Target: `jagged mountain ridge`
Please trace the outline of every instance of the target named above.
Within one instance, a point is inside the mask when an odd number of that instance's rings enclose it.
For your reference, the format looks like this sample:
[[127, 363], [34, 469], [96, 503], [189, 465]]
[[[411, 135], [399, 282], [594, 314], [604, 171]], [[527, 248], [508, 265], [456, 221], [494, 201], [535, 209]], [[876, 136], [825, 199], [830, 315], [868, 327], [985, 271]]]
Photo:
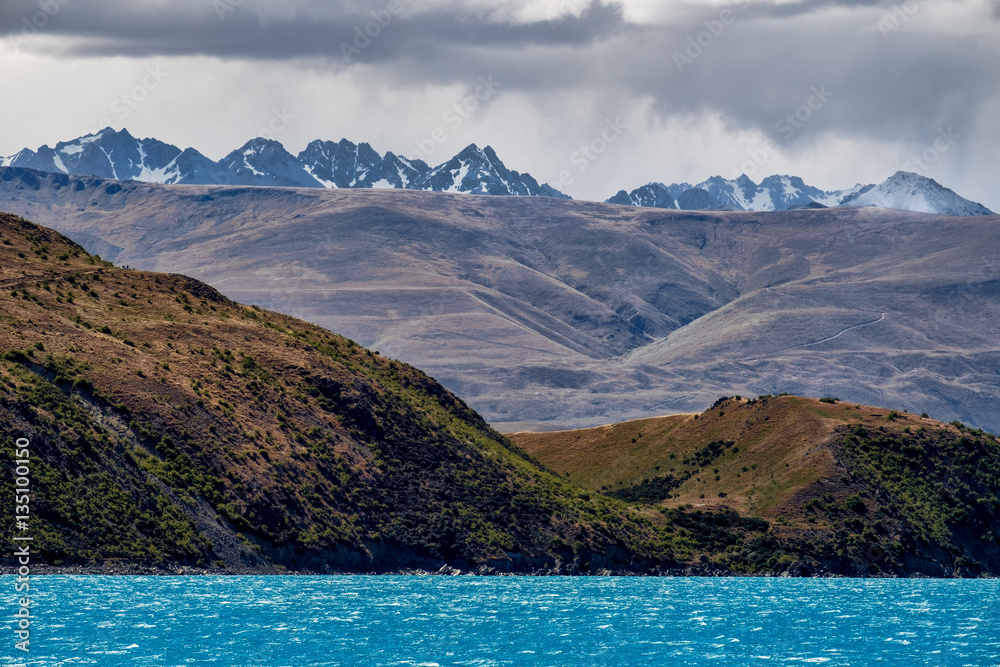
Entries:
[[725, 179], [720, 176], [714, 176], [694, 186], [684, 183], [667, 185], [657, 182], [649, 183], [629, 192], [622, 190], [605, 202], [614, 204], [686, 210], [781, 211], [805, 207], [872, 206], [944, 215], [992, 215], [991, 211], [981, 204], [965, 199], [931, 179], [914, 173], [899, 171], [880, 184], [857, 185], [844, 190], [823, 190], [807, 184], [798, 176], [777, 175], [767, 176], [758, 185], [745, 174], [736, 179]]
[[54, 173], [166, 184], [229, 185], [334, 188], [394, 188], [502, 195], [568, 197], [547, 184], [540, 184], [529, 174], [508, 169], [490, 146], [482, 148], [472, 143], [449, 160], [433, 168], [420, 159], [413, 160], [388, 152], [382, 157], [367, 143], [355, 144], [345, 139], [338, 142], [315, 140], [296, 156], [287, 151], [279, 141], [259, 137], [252, 139], [216, 163], [192, 148], [182, 149], [155, 139], [136, 139], [125, 129], [116, 131], [109, 127], [93, 134], [56, 144], [54, 148], [44, 145], [36, 150], [26, 149], [0, 160], [0, 166], [13, 166]]
[[[570, 197], [546, 184], [540, 184], [530, 174], [508, 169], [490, 145], [481, 148], [472, 143], [447, 161], [433, 167], [420, 159], [409, 159], [389, 151], [381, 155], [365, 142], [312, 140], [296, 157], [275, 139], [253, 138], [216, 163], [193, 148], [182, 149], [154, 138], [136, 139], [125, 129], [116, 131], [109, 127], [93, 134], [33, 150], [27, 149], [0, 159], [0, 167], [12, 166], [54, 173], [166, 184], [225, 185], [332, 188], [387, 188], [499, 195]], [[629, 192], [621, 190], [605, 202], [613, 204], [681, 210], [782, 211], [803, 207], [876, 206], [943, 215], [989, 215], [993, 212], [924, 176], [900, 171], [881, 184], [859, 184], [843, 190], [825, 190], [806, 184], [799, 176], [770, 175], [757, 184], [746, 173], [733, 180], [714, 175], [699, 184], [651, 182]]]
[[3, 166], [17, 166], [49, 172], [77, 175], [91, 175], [119, 180], [134, 180], [170, 184], [189, 182], [211, 183], [224, 182], [227, 174], [221, 166], [192, 148], [183, 150], [155, 139], [135, 139], [125, 130], [117, 132], [107, 128], [97, 133], [58, 143], [52, 148], [45, 144], [36, 151], [26, 149], [0, 160]]

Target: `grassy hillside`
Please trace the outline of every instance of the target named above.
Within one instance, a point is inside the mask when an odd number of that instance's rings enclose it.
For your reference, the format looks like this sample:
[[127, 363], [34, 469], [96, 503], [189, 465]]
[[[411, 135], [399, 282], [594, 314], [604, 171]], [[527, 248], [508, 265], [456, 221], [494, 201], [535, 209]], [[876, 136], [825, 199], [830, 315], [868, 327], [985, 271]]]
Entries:
[[[54, 566], [118, 562], [164, 567], [184, 565], [219, 571], [382, 571], [449, 566], [484, 571], [676, 571], [902, 573], [997, 573], [997, 441], [986, 434], [889, 411], [789, 397], [722, 401], [704, 414], [669, 417], [579, 432], [504, 437], [427, 375], [306, 322], [231, 301], [191, 278], [114, 268], [54, 232], [12, 216], [0, 216], [0, 443], [0, 467], [12, 470], [15, 438], [31, 440], [32, 546], [40, 561]], [[3, 476], [0, 494], [12, 498], [13, 479]], [[11, 540], [14, 524], [3, 521], [0, 538]]]
[[[571, 572], [611, 568], [647, 571], [716, 557], [726, 546], [756, 539], [768, 526], [735, 519], [723, 526], [702, 517], [638, 507], [586, 489], [538, 465], [459, 400], [421, 372], [312, 325], [281, 315], [230, 301], [208, 286], [185, 277], [113, 268], [56, 233], [11, 216], [0, 216], [0, 438], [0, 468], [11, 470], [15, 438], [30, 438], [34, 551], [50, 565], [118, 561], [154, 565], [183, 564], [213, 569], [387, 570], [443, 566], [525, 571], [555, 567]], [[2, 477], [0, 494], [11, 498], [13, 479]], [[0, 537], [9, 541], [15, 526], [3, 521]]]
[[970, 573], [1000, 572], [1000, 442], [991, 434], [910, 414], [824, 399], [783, 396], [723, 399], [704, 413], [661, 417], [573, 431], [513, 434], [511, 438], [539, 461], [588, 488], [616, 498], [668, 508], [690, 507], [712, 513], [736, 512], [745, 517], [763, 519], [774, 525], [773, 534], [794, 545], [809, 561], [827, 563], [850, 561], [866, 570], [944, 572], [957, 568]]

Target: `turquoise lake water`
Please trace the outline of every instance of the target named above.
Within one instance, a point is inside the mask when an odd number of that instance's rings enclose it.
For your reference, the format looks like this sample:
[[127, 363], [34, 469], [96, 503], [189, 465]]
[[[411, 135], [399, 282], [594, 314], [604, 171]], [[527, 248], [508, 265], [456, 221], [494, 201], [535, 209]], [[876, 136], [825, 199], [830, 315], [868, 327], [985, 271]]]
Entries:
[[360, 576], [312, 577], [131, 577], [53, 576], [32, 578], [35, 600], [30, 653], [15, 652], [12, 628], [15, 599], [13, 576], [0, 577], [7, 608], [3, 613], [0, 664], [54, 667], [66, 665], [263, 665], [274, 667], [316, 665], [750, 665], [787, 664], [862, 665], [1000, 665], [1000, 581], [710, 578], [588, 578]]

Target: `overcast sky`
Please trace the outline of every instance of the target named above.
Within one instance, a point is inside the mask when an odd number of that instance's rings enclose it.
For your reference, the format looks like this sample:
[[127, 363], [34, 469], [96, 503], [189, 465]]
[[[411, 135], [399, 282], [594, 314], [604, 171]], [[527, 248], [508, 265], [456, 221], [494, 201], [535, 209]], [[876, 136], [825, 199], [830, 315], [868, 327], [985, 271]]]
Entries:
[[695, 183], [717, 173], [729, 178], [746, 171], [756, 182], [773, 173], [801, 175], [810, 184], [829, 189], [882, 180], [901, 168], [930, 176], [964, 196], [1000, 212], [1000, 0], [839, 0], [688, 2], [549, 0], [391, 0], [324, 2], [317, 0], [0, 0], [0, 155], [70, 139], [106, 126], [196, 149], [217, 160], [255, 135], [271, 135], [296, 154], [312, 139], [367, 141], [375, 148], [440, 163], [470, 143], [493, 146], [509, 168], [525, 171], [577, 198], [600, 200], [651, 181]]

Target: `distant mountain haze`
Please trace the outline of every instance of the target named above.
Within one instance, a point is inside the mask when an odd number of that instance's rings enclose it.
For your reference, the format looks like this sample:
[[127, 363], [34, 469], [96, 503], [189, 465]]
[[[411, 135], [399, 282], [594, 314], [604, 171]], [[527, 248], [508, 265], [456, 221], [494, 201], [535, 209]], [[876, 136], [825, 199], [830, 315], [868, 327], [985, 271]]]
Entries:
[[650, 183], [629, 192], [621, 190], [606, 203], [684, 210], [781, 211], [805, 207], [854, 207], [871, 206], [945, 215], [989, 215], [993, 212], [980, 204], [965, 199], [931, 179], [914, 173], [899, 171], [880, 184], [858, 185], [848, 189], [827, 191], [805, 184], [800, 177], [772, 175], [757, 184], [745, 175], [731, 181], [716, 175], [697, 185]]
[[45, 145], [34, 151], [26, 149], [0, 160], [0, 166], [15, 166], [49, 172], [166, 184], [207, 184], [330, 188], [394, 188], [479, 194], [568, 197], [546, 184], [540, 184], [530, 175], [507, 169], [491, 147], [480, 148], [473, 143], [449, 160], [433, 168], [418, 159], [411, 160], [390, 152], [381, 156], [367, 143], [355, 144], [345, 139], [338, 142], [315, 140], [295, 157], [274, 139], [254, 138], [216, 163], [192, 148], [183, 150], [155, 139], [136, 139], [127, 131], [105, 130], [51, 147]]
[[[199, 184], [331, 188], [389, 188], [477, 194], [570, 198], [561, 192], [528, 174], [508, 169], [491, 146], [471, 144], [447, 161], [433, 167], [420, 159], [409, 159], [391, 152], [381, 155], [365, 142], [314, 140], [296, 156], [274, 139], [254, 138], [216, 163], [191, 147], [184, 150], [156, 139], [136, 139], [125, 129], [116, 131], [109, 127], [90, 135], [33, 150], [26, 149], [0, 160], [0, 166], [13, 166], [55, 173], [167, 184]], [[824, 190], [807, 184], [798, 176], [772, 175], [755, 184], [746, 174], [731, 180], [716, 175], [698, 184], [651, 182], [629, 192], [621, 189], [606, 203], [682, 210], [782, 211], [808, 206], [876, 206], [944, 215], [988, 215], [992, 212], [980, 204], [965, 199], [931, 179], [901, 170], [880, 184], [859, 184], [845, 190]]]
[[789, 392], [903, 409], [1000, 431], [1000, 353], [995, 330], [1000, 317], [1000, 267], [995, 246], [999, 216], [945, 216], [873, 207], [803, 208], [779, 212], [695, 211], [625, 206], [542, 197], [490, 197], [396, 189], [356, 188], [345, 189], [145, 184], [0, 167], [0, 207], [60, 230], [91, 251], [124, 266], [192, 275], [235, 299], [288, 313], [345, 335], [376, 351], [421, 367], [503, 430], [582, 426], [703, 408], [721, 395]]

